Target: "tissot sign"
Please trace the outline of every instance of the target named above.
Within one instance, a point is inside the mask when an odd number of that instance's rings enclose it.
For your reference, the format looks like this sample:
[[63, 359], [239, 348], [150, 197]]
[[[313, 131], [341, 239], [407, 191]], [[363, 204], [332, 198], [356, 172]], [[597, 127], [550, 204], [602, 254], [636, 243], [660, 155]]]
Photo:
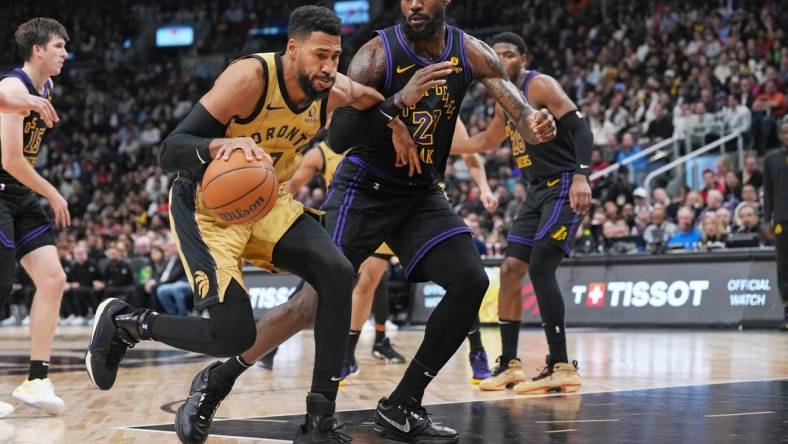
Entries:
[[[700, 325], [754, 323], [778, 323], [782, 318], [783, 309], [776, 282], [776, 266], [774, 260], [734, 260], [704, 262], [689, 258], [686, 262], [665, 256], [659, 262], [650, 257], [638, 264], [639, 258], [633, 257], [622, 263], [605, 263], [599, 260], [585, 262], [581, 260], [568, 261], [558, 269], [558, 279], [566, 305], [567, 322], [571, 325], [601, 325], [696, 324]], [[440, 288], [432, 283], [417, 285], [412, 314], [413, 322], [424, 322], [443, 296]], [[483, 322], [496, 322], [498, 283], [497, 272], [488, 268], [491, 285], [482, 307], [481, 318]], [[527, 278], [523, 283], [523, 322], [540, 323], [539, 312], [535, 307], [531, 284]]]

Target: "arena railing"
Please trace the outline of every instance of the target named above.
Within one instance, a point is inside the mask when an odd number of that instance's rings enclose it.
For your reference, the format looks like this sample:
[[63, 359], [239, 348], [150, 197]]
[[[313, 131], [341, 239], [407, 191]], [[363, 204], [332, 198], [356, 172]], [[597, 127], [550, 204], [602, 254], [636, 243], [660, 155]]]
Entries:
[[684, 166], [687, 161], [720, 147], [735, 139], [737, 140], [737, 147], [740, 164], [743, 164], [743, 139], [742, 135], [739, 131], [735, 131], [727, 135], [695, 150], [683, 156], [677, 158], [665, 165], [653, 171], [646, 176], [643, 186], [648, 192], [650, 196], [651, 190], [651, 182], [658, 176], [670, 170]]
[[593, 181], [607, 176], [617, 171], [622, 166], [628, 165], [665, 147], [672, 145], [674, 157], [678, 157], [679, 149], [679, 142], [681, 139], [677, 137], [672, 137], [656, 143], [638, 153], [627, 158], [620, 162], [617, 162], [601, 170], [590, 175], [590, 180]]

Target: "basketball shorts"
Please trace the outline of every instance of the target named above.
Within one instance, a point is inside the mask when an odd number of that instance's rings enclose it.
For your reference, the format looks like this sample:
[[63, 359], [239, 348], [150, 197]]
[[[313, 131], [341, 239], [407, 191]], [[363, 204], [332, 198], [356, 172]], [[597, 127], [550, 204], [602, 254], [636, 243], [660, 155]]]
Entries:
[[[17, 261], [32, 251], [41, 247], [55, 244], [55, 235], [52, 228], [53, 224], [49, 217], [39, 202], [39, 197], [25, 187], [15, 185], [1, 184], [0, 189], [0, 254], [13, 255]], [[13, 269], [9, 272], [13, 275]], [[6, 273], [5, 269], [0, 271]]]
[[573, 172], [564, 172], [558, 176], [538, 181], [528, 187], [526, 200], [515, 219], [507, 237], [508, 246], [506, 252], [506, 257], [514, 257], [529, 263], [531, 251], [534, 246], [552, 246], [563, 252], [567, 256], [571, 255], [571, 250], [578, 224], [582, 219], [582, 215], [574, 213], [570, 205], [569, 196]]
[[334, 177], [324, 206], [326, 227], [336, 244], [357, 270], [362, 262], [371, 255], [385, 242], [399, 259], [409, 280], [416, 282], [427, 280], [425, 272], [419, 265], [422, 259], [439, 243], [453, 236], [471, 232], [462, 219], [453, 211], [442, 189], [437, 186], [430, 188], [410, 188], [406, 185], [396, 183], [382, 176], [379, 169], [350, 154], [341, 162]]
[[272, 210], [262, 219], [253, 224], [245, 225], [228, 225], [215, 218], [204, 206], [199, 185], [187, 178], [179, 177], [174, 181], [170, 194], [170, 223], [184, 268], [194, 293], [195, 309], [200, 310], [223, 301], [224, 294], [232, 278], [245, 287], [242, 270], [244, 261], [271, 272], [278, 272], [272, 261], [273, 252], [277, 243], [293, 224], [304, 212], [304, 207], [289, 194], [280, 189], [278, 198]]

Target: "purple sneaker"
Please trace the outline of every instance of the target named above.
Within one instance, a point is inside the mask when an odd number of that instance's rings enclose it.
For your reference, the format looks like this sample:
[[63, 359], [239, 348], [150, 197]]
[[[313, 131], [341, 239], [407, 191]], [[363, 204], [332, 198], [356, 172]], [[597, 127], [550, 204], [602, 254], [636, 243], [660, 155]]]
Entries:
[[357, 362], [354, 357], [352, 358], [346, 358], [344, 362], [343, 367], [340, 374], [340, 386], [346, 384], [347, 379], [354, 376], [358, 375], [360, 371]]
[[472, 380], [472, 384], [478, 385], [483, 380], [491, 376], [491, 372], [488, 364], [488, 360], [485, 349], [483, 349], [476, 351], [472, 351], [469, 355], [470, 365], [473, 373]]

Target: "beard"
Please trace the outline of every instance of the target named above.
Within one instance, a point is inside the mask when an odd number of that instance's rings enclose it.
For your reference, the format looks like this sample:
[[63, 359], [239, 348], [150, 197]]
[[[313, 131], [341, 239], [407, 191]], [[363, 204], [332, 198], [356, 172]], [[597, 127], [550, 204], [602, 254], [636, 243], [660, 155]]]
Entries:
[[324, 100], [329, 96], [331, 88], [326, 88], [325, 90], [319, 91], [315, 89], [308, 75], [304, 71], [299, 71], [297, 77], [299, 85], [309, 101], [320, 100]]
[[441, 6], [439, 10], [435, 13], [431, 19], [423, 25], [421, 29], [417, 30], [412, 27], [406, 17], [403, 15], [400, 20], [402, 25], [402, 30], [407, 39], [414, 41], [424, 41], [434, 37], [444, 25], [446, 16], [445, 6]]

